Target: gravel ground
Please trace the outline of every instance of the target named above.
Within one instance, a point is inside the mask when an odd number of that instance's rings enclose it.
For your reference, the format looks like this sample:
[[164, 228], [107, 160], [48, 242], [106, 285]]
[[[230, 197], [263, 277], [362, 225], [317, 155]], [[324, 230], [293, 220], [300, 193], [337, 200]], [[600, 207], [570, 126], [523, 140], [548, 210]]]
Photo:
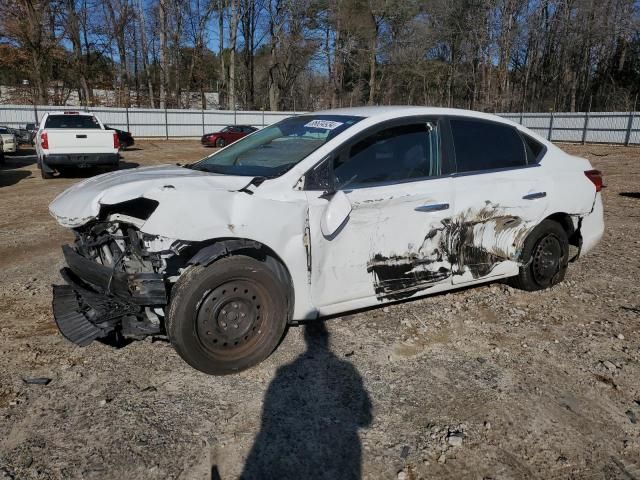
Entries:
[[[640, 479], [640, 282], [640, 150], [636, 148], [567, 145], [566, 150], [587, 157], [606, 174], [604, 196], [607, 228], [604, 239], [592, 254], [571, 265], [565, 283], [538, 294], [518, 291], [497, 283], [332, 319], [312, 327], [292, 327], [277, 351], [261, 365], [235, 376], [209, 377], [186, 366], [165, 341], [148, 339], [118, 350], [96, 343], [82, 349], [71, 345], [56, 332], [51, 313], [51, 284], [59, 282], [60, 246], [72, 237], [48, 216], [47, 204], [78, 177], [43, 181], [28, 150], [8, 159], [0, 174], [0, 479], [123, 478], [231, 479], [269, 470], [272, 478], [287, 478], [286, 468], [297, 473], [289, 478], [474, 478], [482, 479], [553, 478]], [[204, 149], [194, 141], [140, 141], [136, 149], [124, 152], [125, 167], [192, 160], [203, 156]], [[27, 384], [23, 379], [51, 378], [49, 385]]]

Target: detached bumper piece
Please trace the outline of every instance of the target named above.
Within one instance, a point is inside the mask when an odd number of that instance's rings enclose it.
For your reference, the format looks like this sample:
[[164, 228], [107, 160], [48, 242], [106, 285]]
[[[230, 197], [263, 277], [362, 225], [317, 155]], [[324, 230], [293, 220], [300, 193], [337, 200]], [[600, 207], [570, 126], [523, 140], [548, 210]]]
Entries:
[[94, 340], [130, 334], [137, 338], [160, 332], [159, 325], [153, 325], [143, 318], [144, 307], [166, 306], [167, 302], [167, 293], [162, 275], [155, 273], [141, 273], [131, 274], [115, 271], [109, 267], [85, 258], [69, 246], [65, 244], [63, 251], [68, 267], [61, 270], [61, 275], [68, 285], [54, 285], [53, 290], [53, 309], [55, 321], [62, 335], [70, 341], [80, 346], [86, 346]]
[[83, 313], [78, 296], [70, 286], [66, 285], [53, 285], [53, 304], [54, 318], [57, 326], [63, 336], [68, 340], [80, 346], [86, 346], [96, 339], [103, 337], [109, 333], [104, 331], [89, 321]]

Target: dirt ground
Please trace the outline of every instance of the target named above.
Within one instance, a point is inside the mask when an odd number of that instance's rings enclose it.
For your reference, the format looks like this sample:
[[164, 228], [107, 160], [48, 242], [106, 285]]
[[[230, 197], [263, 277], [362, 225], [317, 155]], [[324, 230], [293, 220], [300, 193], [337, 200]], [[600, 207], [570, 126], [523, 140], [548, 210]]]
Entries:
[[[95, 342], [85, 349], [71, 345], [56, 332], [51, 313], [51, 284], [60, 282], [61, 246], [73, 238], [48, 215], [47, 205], [62, 190], [78, 181], [80, 177], [42, 180], [29, 150], [8, 158], [0, 176], [0, 479], [126, 478], [227, 479], [254, 475], [277, 458], [300, 473], [295, 478], [442, 478], [505, 479], [538, 478], [640, 479], [640, 186], [640, 148], [565, 145], [566, 150], [589, 158], [605, 175], [604, 199], [607, 228], [604, 239], [593, 253], [570, 266], [566, 282], [548, 291], [528, 293], [493, 284], [332, 319], [322, 328], [292, 327], [278, 350], [261, 365], [235, 376], [209, 377], [188, 367], [165, 341], [148, 339], [118, 350]], [[135, 149], [124, 152], [124, 167], [195, 160], [207, 152], [195, 141], [140, 141]], [[51, 378], [49, 385], [27, 384], [23, 379]]]

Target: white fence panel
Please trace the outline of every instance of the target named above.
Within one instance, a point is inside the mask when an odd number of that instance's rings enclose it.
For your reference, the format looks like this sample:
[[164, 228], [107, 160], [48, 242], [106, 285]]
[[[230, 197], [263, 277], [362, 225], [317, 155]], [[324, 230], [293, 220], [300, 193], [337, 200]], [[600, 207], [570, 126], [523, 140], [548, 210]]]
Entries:
[[[90, 109], [106, 124], [112, 127], [130, 131], [134, 137], [199, 137], [205, 133], [217, 131], [226, 125], [235, 124], [251, 125], [257, 127], [269, 125], [301, 112], [240, 111], [216, 110], [186, 110], [170, 109], [164, 110], [144, 108], [118, 108], [96, 107]], [[504, 113], [499, 115], [521, 124], [545, 138], [560, 142], [591, 142], [640, 145], [640, 112], [598, 112], [548, 113]], [[27, 124], [41, 118], [44, 113], [53, 111], [78, 110], [78, 107], [18, 105], [0, 105], [0, 124], [15, 128], [23, 128]]]

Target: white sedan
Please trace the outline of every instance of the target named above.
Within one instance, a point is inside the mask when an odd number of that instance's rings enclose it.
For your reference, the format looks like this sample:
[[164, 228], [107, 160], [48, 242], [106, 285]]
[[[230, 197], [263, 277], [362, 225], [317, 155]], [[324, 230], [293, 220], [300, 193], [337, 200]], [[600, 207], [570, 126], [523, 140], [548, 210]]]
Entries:
[[462, 110], [415, 107], [374, 107], [332, 110], [292, 117], [256, 132], [198, 162], [182, 167], [169, 165], [116, 172], [83, 181], [60, 195], [49, 208], [60, 224], [76, 230], [76, 245], [63, 247], [67, 267], [61, 272], [67, 284], [54, 287], [54, 316], [63, 336], [82, 346], [96, 339], [140, 338], [154, 334], [166, 334], [180, 355], [192, 366], [211, 375], [236, 372], [261, 362], [278, 346], [288, 324], [486, 282], [505, 280], [528, 291], [549, 288], [563, 280], [570, 260], [591, 251], [603, 234], [602, 175], [585, 159], [572, 156], [527, 129], [497, 116]]
[[17, 142], [15, 134], [11, 132], [8, 128], [4, 127], [0, 127], [0, 137], [2, 138], [3, 146], [2, 148], [5, 153], [15, 153], [17, 148]]

